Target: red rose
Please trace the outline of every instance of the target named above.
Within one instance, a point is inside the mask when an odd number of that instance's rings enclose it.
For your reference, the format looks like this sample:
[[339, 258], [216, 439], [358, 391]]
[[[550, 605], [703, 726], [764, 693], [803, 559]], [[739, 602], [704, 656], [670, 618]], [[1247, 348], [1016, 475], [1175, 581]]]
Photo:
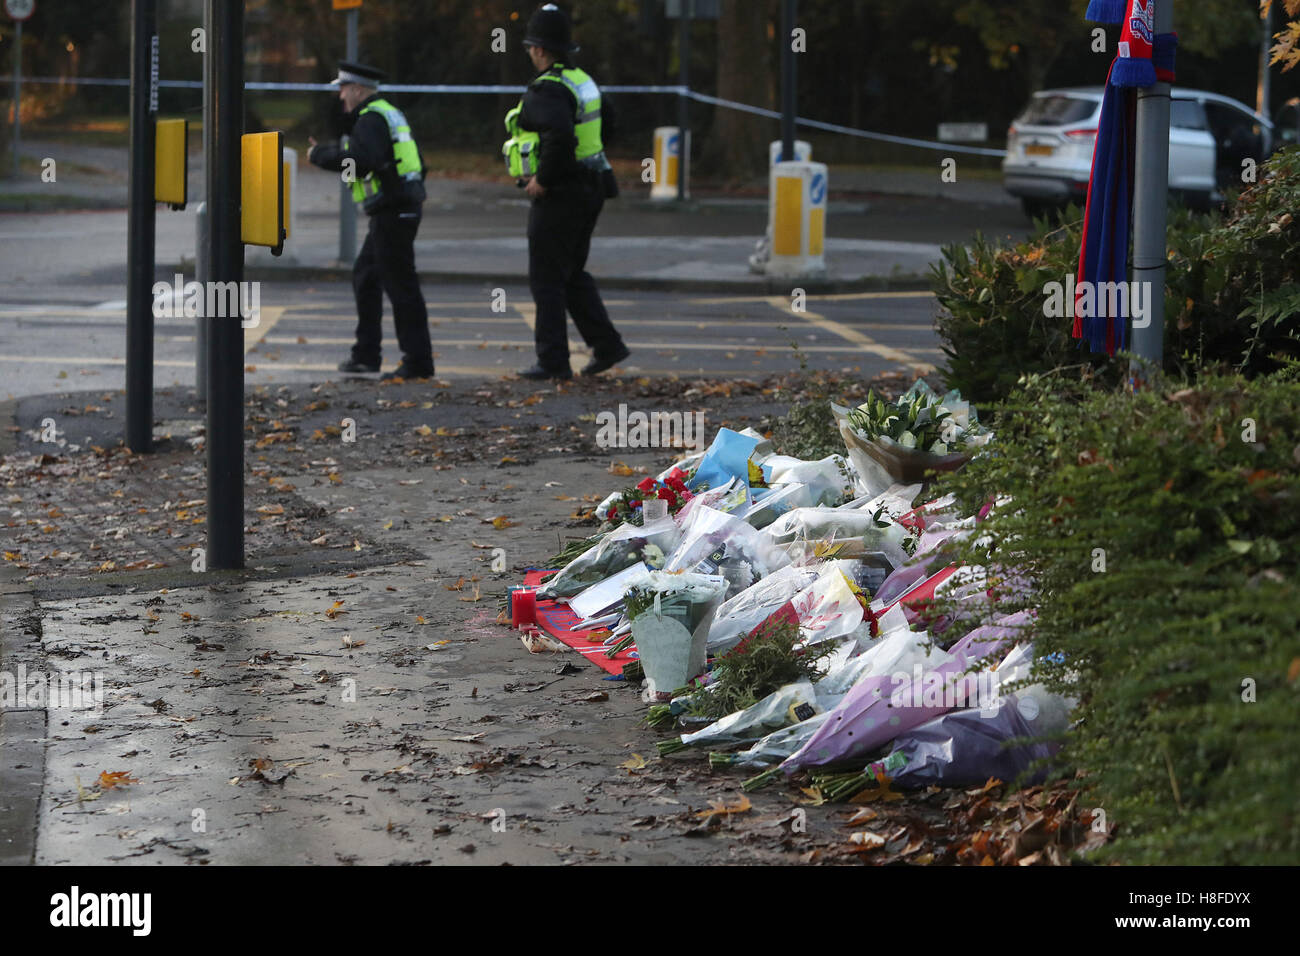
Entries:
[[670, 507], [674, 507], [677, 503], [677, 497], [674, 491], [668, 488], [661, 488], [657, 493], [657, 497], [668, 502]]
[[644, 492], [650, 492], [654, 490], [656, 486], [656, 480], [652, 477], [647, 477], [636, 485], [637, 490]]

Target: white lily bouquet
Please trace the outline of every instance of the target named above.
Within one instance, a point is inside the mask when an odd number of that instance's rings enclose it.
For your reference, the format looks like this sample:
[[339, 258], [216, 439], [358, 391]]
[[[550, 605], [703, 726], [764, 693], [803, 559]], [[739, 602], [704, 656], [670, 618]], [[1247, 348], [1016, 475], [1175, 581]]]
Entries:
[[954, 470], [965, 462], [991, 438], [991, 433], [978, 424], [975, 409], [954, 390], [939, 398], [923, 379], [919, 380], [895, 402], [887, 402], [873, 392], [863, 404], [851, 410], [833, 404], [832, 409], [852, 462], [861, 475], [878, 480], [910, 481], [923, 479], [926, 472]]

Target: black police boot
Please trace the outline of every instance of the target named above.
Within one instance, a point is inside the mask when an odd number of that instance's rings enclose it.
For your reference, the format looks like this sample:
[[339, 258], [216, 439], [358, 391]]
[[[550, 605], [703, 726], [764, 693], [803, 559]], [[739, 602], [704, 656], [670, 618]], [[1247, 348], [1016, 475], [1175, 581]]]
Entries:
[[582, 370], [582, 376], [592, 376], [605, 371], [628, 358], [631, 353], [624, 344], [618, 352], [606, 357], [595, 356]]
[[523, 378], [533, 380], [546, 380], [550, 379], [563, 380], [569, 380], [573, 377], [570, 369], [556, 370], [547, 369], [538, 364], [516, 373]]
[[381, 376], [381, 381], [389, 381], [397, 379], [407, 380], [431, 378], [435, 371], [432, 366], [426, 368], [410, 366], [404, 360], [396, 369]]
[[372, 363], [360, 361], [354, 358], [349, 358], [338, 363], [338, 369], [343, 372], [350, 373], [377, 373], [380, 369], [380, 364], [378, 360]]

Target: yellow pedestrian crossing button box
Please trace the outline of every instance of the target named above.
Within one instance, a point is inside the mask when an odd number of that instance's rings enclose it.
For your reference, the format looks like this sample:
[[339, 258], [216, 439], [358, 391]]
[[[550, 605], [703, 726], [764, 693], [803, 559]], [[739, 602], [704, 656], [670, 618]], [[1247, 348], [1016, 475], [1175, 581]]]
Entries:
[[155, 155], [155, 202], [166, 203], [174, 210], [183, 210], [187, 202], [187, 163], [188, 121], [184, 119], [156, 120]]
[[282, 132], [274, 131], [266, 133], [244, 134], [241, 139], [241, 240], [246, 244], [270, 247], [272, 255], [281, 255], [285, 236], [285, 185]]

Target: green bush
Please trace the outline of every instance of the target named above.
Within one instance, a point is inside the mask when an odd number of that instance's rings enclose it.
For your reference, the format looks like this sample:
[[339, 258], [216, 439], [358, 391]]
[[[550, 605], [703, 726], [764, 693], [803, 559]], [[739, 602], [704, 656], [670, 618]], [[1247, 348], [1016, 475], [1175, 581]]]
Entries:
[[1059, 227], [1040, 220], [1031, 238], [1011, 248], [1003, 248], [978, 235], [969, 248], [959, 245], [945, 247], [942, 260], [933, 267], [936, 294], [940, 310], [936, 325], [948, 363], [940, 372], [949, 387], [958, 389], [971, 402], [993, 402], [1006, 397], [1024, 372], [1072, 368], [1100, 372], [1109, 364], [1104, 356], [1091, 356], [1072, 339], [1070, 320], [1046, 318], [1044, 314], [1044, 288], [1047, 283], [1060, 282], [1077, 267], [1082, 218], [1067, 214]]
[[[1237, 368], [1251, 375], [1264, 374], [1300, 354], [1300, 225], [1292, 218], [1300, 203], [1300, 148], [1291, 148], [1277, 154], [1260, 168], [1260, 182], [1241, 193], [1226, 221], [1217, 214], [1200, 215], [1179, 207], [1171, 208], [1168, 228], [1169, 268], [1167, 277], [1164, 367], [1168, 374], [1190, 376], [1207, 367]], [[989, 403], [1005, 399], [1021, 375], [1068, 368], [1107, 385], [1122, 379], [1128, 360], [1087, 353], [1072, 336], [1071, 319], [1044, 317], [1044, 286], [1076, 272], [1082, 229], [1082, 215], [1073, 209], [1058, 227], [1041, 222], [1030, 239], [1006, 249], [979, 238], [969, 247], [950, 246], [932, 272], [940, 310], [936, 325], [947, 359], [945, 381], [972, 401]]]
[[1293, 218], [1300, 205], [1300, 148], [1291, 147], [1274, 155], [1261, 169], [1260, 181], [1239, 196], [1227, 221], [1201, 233], [1181, 231], [1170, 245], [1169, 294], [1167, 298], [1166, 355], [1190, 368], [1221, 363], [1253, 375], [1277, 369], [1286, 359], [1300, 357], [1300, 227]]
[[1293, 738], [1300, 721], [1300, 547], [1300, 385], [1292, 369], [1255, 380], [1206, 373], [1192, 386], [1130, 394], [1061, 381], [1059, 376], [1031, 377], [995, 417], [996, 441], [963, 471], [942, 479], [933, 493], [954, 492], [970, 512], [997, 494], [1012, 497], [980, 527], [989, 533], [962, 556], [975, 564], [1017, 568], [1035, 581], [1035, 594], [998, 604], [998, 614], [1033, 605], [1035, 650], [1046, 681], [1054, 689], [1080, 698], [1076, 725], [1065, 738], [1065, 765], [1081, 770], [1082, 806], [1103, 808], [1117, 835], [1102, 857], [1136, 863], [1276, 864], [1300, 861], [1300, 751]]

